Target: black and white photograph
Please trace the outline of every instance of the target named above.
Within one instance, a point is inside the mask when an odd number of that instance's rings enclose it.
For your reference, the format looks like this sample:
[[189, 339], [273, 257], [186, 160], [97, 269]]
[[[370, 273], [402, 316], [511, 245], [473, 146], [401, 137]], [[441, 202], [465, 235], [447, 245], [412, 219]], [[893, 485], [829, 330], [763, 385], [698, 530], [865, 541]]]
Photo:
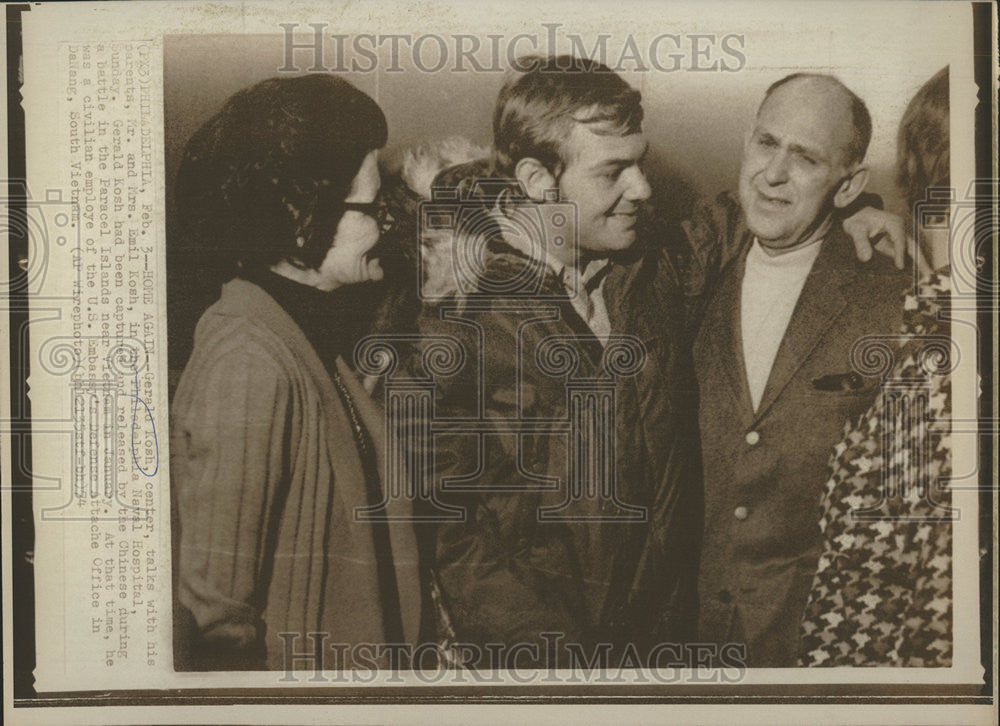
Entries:
[[65, 724], [113, 719], [237, 723], [519, 720], [511, 706], [590, 720], [803, 723], [995, 723], [995, 480], [996, 8], [975, 2], [813, 2], [665, 4], [621, 3], [279, 4], [86, 3], [7, 7], [7, 36], [21, 69], [7, 76], [7, 128], [21, 131], [4, 202], [12, 257], [4, 287], [12, 378], [4, 431], [4, 645], [15, 723], [31, 723], [63, 707]]

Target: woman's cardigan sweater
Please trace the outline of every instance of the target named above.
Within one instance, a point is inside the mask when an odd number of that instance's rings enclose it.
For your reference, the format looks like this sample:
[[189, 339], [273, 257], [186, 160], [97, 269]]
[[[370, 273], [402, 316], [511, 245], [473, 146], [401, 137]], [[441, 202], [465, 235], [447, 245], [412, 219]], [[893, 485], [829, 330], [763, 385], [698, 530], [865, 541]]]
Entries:
[[[260, 287], [239, 278], [224, 285], [221, 299], [206, 311], [197, 326], [194, 350], [182, 376], [172, 404], [170, 467], [179, 511], [180, 541], [178, 563], [179, 602], [192, 613], [203, 647], [222, 668], [287, 669], [284, 654], [324, 652], [326, 669], [352, 667], [358, 660], [384, 662], [377, 653], [343, 647], [386, 642], [371, 523], [357, 520], [355, 510], [369, 505], [351, 414], [311, 344], [289, 315]], [[420, 617], [420, 593], [416, 545], [411, 524], [388, 524], [405, 642], [416, 643]], [[340, 377], [375, 447], [381, 475], [384, 449], [384, 418], [353, 372], [338, 358]], [[389, 516], [406, 515], [409, 504], [394, 500]], [[297, 664], [312, 671], [316, 664], [307, 660]]]

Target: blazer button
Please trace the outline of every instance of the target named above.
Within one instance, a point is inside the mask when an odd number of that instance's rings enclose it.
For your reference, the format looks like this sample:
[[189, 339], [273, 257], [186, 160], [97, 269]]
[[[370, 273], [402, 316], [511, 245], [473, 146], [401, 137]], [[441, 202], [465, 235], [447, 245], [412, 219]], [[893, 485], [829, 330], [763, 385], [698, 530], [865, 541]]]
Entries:
[[726, 589], [722, 589], [717, 593], [717, 598], [721, 603], [726, 604], [730, 603], [732, 600], [732, 596], [730, 592]]
[[748, 509], [744, 506], [737, 506], [734, 511], [734, 515], [738, 520], [742, 521], [747, 519], [749, 514]]
[[760, 434], [756, 431], [751, 431], [746, 434], [745, 439], [747, 443], [752, 446], [756, 445], [760, 440]]

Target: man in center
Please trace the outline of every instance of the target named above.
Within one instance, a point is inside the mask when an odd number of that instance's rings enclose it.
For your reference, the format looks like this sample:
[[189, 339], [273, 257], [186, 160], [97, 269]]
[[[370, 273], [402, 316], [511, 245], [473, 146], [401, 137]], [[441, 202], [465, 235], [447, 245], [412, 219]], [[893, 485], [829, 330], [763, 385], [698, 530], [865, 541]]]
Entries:
[[[478, 667], [532, 666], [565, 667], [586, 662], [641, 665], [655, 643], [684, 643], [694, 638], [697, 558], [701, 507], [693, 369], [684, 324], [685, 299], [667, 254], [643, 254], [635, 243], [638, 212], [651, 190], [640, 165], [646, 150], [639, 94], [622, 79], [593, 61], [562, 57], [521, 61], [529, 70], [513, 77], [501, 91], [494, 116], [494, 151], [490, 163], [444, 173], [461, 188], [464, 210], [479, 203], [482, 214], [466, 225], [478, 238], [458, 244], [471, 266], [480, 251], [486, 260], [467, 296], [425, 311], [422, 333], [459, 337], [471, 359], [457, 376], [439, 379], [434, 420], [475, 419], [479, 432], [445, 433], [433, 438], [439, 501], [462, 508], [465, 520], [438, 524], [434, 556], [442, 597], [459, 641], [483, 649]], [[479, 195], [467, 180], [485, 176], [506, 180]], [[569, 495], [573, 466], [585, 491], [575, 499]], [[488, 644], [502, 644], [504, 649], [490, 656]], [[660, 657], [663, 664], [681, 657], [671, 652]], [[614, 408], [601, 409], [606, 401], [613, 390]]]

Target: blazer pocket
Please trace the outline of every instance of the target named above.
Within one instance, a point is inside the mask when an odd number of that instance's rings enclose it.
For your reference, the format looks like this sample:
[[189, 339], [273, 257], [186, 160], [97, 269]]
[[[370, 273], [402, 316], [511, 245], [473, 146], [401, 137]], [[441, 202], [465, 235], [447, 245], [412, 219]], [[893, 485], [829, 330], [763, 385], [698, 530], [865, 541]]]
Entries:
[[856, 390], [843, 390], [831, 391], [810, 389], [805, 392], [804, 397], [806, 405], [811, 406], [842, 408], [852, 410], [856, 408], [867, 408], [878, 393], [879, 387], [876, 383]]
[[819, 376], [812, 379], [811, 384], [811, 389], [815, 391], [832, 392], [851, 392], [861, 390], [866, 387], [866, 380], [859, 374], [855, 372], [848, 372], [844, 373], [832, 373]]

